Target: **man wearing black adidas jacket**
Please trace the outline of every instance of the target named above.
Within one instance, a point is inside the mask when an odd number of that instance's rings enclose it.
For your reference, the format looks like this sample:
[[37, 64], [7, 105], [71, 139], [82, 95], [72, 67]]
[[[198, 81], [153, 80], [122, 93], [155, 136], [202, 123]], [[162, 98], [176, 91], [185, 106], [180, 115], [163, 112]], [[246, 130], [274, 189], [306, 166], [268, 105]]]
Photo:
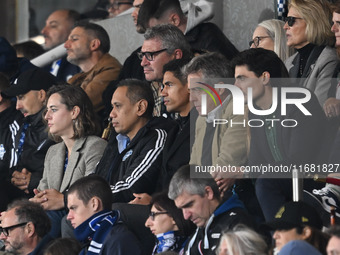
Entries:
[[[11, 159], [11, 149], [13, 146], [15, 140], [15, 136], [22, 122], [23, 116], [20, 111], [16, 110], [15, 103], [11, 101], [11, 99], [4, 96], [0, 94], [0, 180], [9, 179], [9, 171], [8, 171]], [[6, 90], [10, 85], [9, 81], [4, 74], [0, 73], [0, 92]], [[7, 208], [3, 207], [2, 210], [4, 210]]]
[[162, 152], [167, 135], [167, 131], [173, 126], [173, 123], [163, 118], [152, 117], [154, 102], [152, 91], [150, 87], [147, 83], [133, 79], [121, 81], [118, 86], [112, 98], [112, 103], [113, 109], [110, 114], [113, 126], [118, 135], [111, 138], [102, 158], [96, 169], [96, 174], [103, 176], [110, 183], [113, 196], [113, 202], [128, 202], [134, 199], [133, 193], [148, 193], [150, 196], [155, 190], [161, 166]]

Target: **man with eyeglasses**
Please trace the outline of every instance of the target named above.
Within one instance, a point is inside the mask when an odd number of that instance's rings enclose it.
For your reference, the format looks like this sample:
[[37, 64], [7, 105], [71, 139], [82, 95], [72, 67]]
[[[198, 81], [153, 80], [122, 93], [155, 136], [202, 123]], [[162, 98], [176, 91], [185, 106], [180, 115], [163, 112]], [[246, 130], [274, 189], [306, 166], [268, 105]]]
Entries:
[[184, 35], [178, 28], [173, 25], [167, 24], [163, 24], [148, 29], [144, 35], [144, 41], [140, 52], [138, 52], [138, 56], [141, 60], [141, 65], [144, 70], [145, 79], [150, 82], [153, 90], [155, 102], [154, 115], [159, 116], [165, 112], [165, 108], [162, 104], [160, 93], [160, 83], [163, 77], [163, 66], [172, 60], [187, 57], [192, 57], [191, 48]]
[[18, 255], [42, 255], [44, 249], [52, 239], [48, 233], [51, 226], [50, 220], [42, 207], [35, 203], [24, 200], [17, 200], [9, 205], [7, 211], [2, 213], [1, 218], [2, 218], [1, 225], [1, 233], [0, 238], [4, 243], [5, 247], [5, 251]]
[[131, 8], [133, 4], [133, 0], [110, 0], [109, 3], [106, 8], [109, 14], [109, 16], [107, 17], [111, 18], [115, 17], [119, 14]]

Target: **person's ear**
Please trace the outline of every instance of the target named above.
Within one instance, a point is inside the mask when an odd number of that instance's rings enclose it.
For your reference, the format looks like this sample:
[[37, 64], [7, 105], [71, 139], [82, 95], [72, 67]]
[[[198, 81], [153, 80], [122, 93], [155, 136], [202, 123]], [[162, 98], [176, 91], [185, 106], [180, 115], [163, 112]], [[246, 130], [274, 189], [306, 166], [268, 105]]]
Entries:
[[210, 186], [206, 186], [205, 188], [205, 192], [207, 197], [209, 200], [213, 200], [214, 198], [214, 193], [211, 187]]
[[221, 95], [225, 93], [226, 89], [224, 88], [217, 88], [216, 90], [219, 96], [220, 95]]
[[35, 227], [33, 223], [32, 222], [28, 222], [26, 226], [25, 225], [25, 230], [28, 236], [28, 237], [32, 237], [35, 233]]
[[169, 17], [169, 23], [177, 27], [180, 25], [180, 18], [178, 14], [174, 13], [172, 13]]
[[144, 114], [147, 110], [148, 104], [147, 100], [143, 99], [137, 102], [137, 114], [139, 117], [143, 115], [144, 115]]
[[303, 228], [302, 236], [303, 240], [305, 240], [309, 238], [312, 234], [312, 229], [308, 226], [307, 226]]
[[101, 43], [99, 39], [95, 38], [97, 39], [92, 39], [90, 43], [90, 49], [93, 51], [97, 50], [100, 46]]
[[263, 83], [264, 85], [268, 85], [270, 80], [270, 73], [266, 71], [265, 72], [264, 71], [262, 75], [263, 77]]
[[73, 120], [77, 118], [80, 112], [80, 110], [79, 106], [74, 106], [71, 113], [71, 116]]
[[174, 58], [177, 59], [182, 59], [183, 57], [183, 53], [181, 49], [176, 49], [173, 54], [174, 54]]
[[41, 102], [45, 102], [46, 98], [46, 91], [42, 89], [38, 91], [38, 100]]
[[92, 197], [89, 202], [93, 211], [94, 212], [98, 212], [102, 210], [103, 208], [102, 209], [102, 204], [101, 200], [98, 197], [94, 196], [96, 197]]

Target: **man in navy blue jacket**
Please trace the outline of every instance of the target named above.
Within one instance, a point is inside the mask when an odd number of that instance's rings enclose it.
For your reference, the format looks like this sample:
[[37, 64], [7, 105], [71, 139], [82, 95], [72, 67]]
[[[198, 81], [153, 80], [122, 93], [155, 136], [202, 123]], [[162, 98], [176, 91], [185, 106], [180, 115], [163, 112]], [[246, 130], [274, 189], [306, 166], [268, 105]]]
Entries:
[[197, 226], [196, 232], [189, 240], [185, 248], [185, 254], [192, 254], [190, 255], [202, 254], [211, 255], [216, 254], [216, 249], [223, 231], [233, 228], [236, 224], [241, 223], [252, 227], [252, 221], [246, 212], [243, 204], [239, 199], [237, 194], [229, 194], [225, 193], [222, 200], [217, 184], [210, 174], [206, 172], [193, 175], [196, 168], [194, 165], [185, 165], [175, 173], [170, 182], [168, 195], [170, 199], [174, 200], [177, 207], [181, 209], [185, 219], [190, 220]]
[[68, 191], [68, 204], [69, 212], [67, 218], [71, 223], [74, 228], [74, 233], [77, 240], [84, 244], [83, 249], [80, 253], [90, 255], [97, 254], [108, 255], [141, 254], [140, 245], [136, 238], [121, 221], [119, 212], [111, 210], [112, 197], [109, 184], [100, 176], [92, 175], [81, 178], [71, 185]]

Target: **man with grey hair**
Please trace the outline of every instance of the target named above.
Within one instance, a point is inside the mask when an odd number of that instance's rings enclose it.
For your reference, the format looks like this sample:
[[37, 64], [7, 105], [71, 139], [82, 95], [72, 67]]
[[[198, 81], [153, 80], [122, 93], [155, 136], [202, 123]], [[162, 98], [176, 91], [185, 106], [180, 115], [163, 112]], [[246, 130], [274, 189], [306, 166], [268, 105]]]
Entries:
[[198, 227], [195, 233], [189, 240], [185, 248], [185, 254], [215, 254], [219, 241], [223, 231], [233, 228], [236, 224], [241, 223], [251, 226], [251, 220], [245, 211], [243, 203], [239, 199], [237, 194], [225, 194], [224, 199], [221, 198], [217, 184], [210, 174], [206, 172], [199, 173], [194, 176], [197, 165], [185, 165], [178, 170], [171, 179], [168, 195], [170, 199], [174, 200], [177, 207], [181, 209], [186, 220], [190, 220]]
[[162, 107], [160, 92], [160, 83], [163, 77], [163, 66], [172, 60], [191, 56], [191, 48], [184, 35], [178, 28], [173, 25], [167, 24], [163, 24], [148, 29], [144, 35], [144, 41], [141, 50], [138, 55], [141, 60], [141, 66], [143, 67], [146, 80], [150, 82], [154, 93], [155, 105], [154, 115], [158, 116], [165, 111]]
[[[186, 66], [185, 72], [187, 76], [190, 92], [190, 99], [200, 115], [197, 120], [196, 125], [195, 139], [191, 154], [190, 164], [196, 164], [202, 166], [240, 166], [245, 164], [247, 159], [246, 150], [246, 137], [247, 139], [246, 127], [242, 124], [244, 120], [244, 115], [233, 115], [233, 99], [230, 91], [224, 88], [218, 88], [214, 89], [214, 84], [221, 83], [225, 83], [227, 78], [232, 78], [232, 72], [227, 61], [224, 56], [219, 53], [207, 53], [196, 57]], [[220, 191], [224, 192], [233, 185], [234, 180], [226, 174], [224, 176], [218, 175], [214, 176], [220, 188]], [[214, 120], [217, 119], [228, 120], [228, 125], [215, 125]], [[211, 90], [217, 93], [210, 93], [215, 97], [213, 98], [205, 92]], [[206, 105], [202, 100], [204, 95], [206, 99]], [[234, 125], [229, 123], [239, 123]], [[218, 105], [214, 101], [218, 102], [220, 100]]]

